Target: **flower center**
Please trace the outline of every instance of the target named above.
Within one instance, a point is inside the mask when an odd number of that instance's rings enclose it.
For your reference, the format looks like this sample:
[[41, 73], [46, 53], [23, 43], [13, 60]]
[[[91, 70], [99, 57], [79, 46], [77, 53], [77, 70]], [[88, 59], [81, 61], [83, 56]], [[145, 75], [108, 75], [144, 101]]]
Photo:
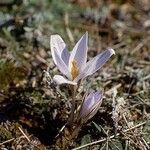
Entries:
[[76, 61], [74, 60], [70, 63], [72, 63], [71, 70], [72, 80], [74, 80], [77, 76], [79, 72]]

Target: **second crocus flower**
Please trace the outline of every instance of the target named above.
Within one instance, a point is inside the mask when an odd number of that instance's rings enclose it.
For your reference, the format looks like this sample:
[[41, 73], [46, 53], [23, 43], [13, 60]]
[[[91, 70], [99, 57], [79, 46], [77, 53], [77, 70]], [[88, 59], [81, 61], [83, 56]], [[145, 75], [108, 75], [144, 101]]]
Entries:
[[95, 92], [92, 92], [84, 98], [84, 99], [81, 105], [79, 114], [78, 119], [83, 123], [85, 123], [87, 120], [92, 118], [97, 112], [102, 102], [103, 93], [102, 92], [98, 92], [99, 91]]

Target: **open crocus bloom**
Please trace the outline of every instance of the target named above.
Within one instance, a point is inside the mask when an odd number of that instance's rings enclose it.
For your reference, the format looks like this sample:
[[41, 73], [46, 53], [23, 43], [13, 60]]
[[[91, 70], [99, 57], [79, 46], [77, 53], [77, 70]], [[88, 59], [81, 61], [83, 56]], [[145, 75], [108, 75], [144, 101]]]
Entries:
[[82, 103], [80, 110], [79, 116], [79, 120], [80, 119], [84, 122], [85, 122], [89, 119], [90, 119], [95, 115], [98, 110], [100, 105], [101, 105], [103, 95], [102, 92], [92, 92], [87, 96], [86, 96]]
[[52, 55], [54, 62], [60, 71], [64, 76], [59, 75], [55, 75], [53, 79], [58, 84], [69, 84], [76, 85], [80, 79], [82, 79], [94, 73], [104, 65], [109, 59], [115, 53], [113, 49], [108, 49], [103, 52], [92, 59], [88, 62], [87, 61], [88, 40], [88, 33], [86, 32], [77, 43], [71, 52], [68, 51], [66, 47], [66, 45], [63, 40], [59, 35], [52, 35], [50, 40], [51, 50]]

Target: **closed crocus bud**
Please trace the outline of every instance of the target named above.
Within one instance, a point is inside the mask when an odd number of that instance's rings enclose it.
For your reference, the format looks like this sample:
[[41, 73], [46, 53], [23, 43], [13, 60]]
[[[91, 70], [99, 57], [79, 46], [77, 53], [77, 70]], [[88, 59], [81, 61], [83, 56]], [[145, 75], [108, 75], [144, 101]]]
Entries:
[[96, 114], [98, 110], [100, 105], [101, 105], [102, 101], [103, 94], [101, 93], [103, 92], [93, 92], [91, 93], [84, 98], [86, 99], [84, 99], [80, 109], [79, 117], [81, 121], [81, 122], [85, 123], [88, 119], [90, 119]]

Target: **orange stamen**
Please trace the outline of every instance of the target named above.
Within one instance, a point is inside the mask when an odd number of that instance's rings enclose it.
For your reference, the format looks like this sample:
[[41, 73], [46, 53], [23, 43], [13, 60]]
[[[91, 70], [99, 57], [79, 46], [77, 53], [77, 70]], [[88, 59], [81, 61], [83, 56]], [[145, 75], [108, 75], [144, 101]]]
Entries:
[[78, 67], [77, 69], [77, 64], [75, 60], [73, 60], [72, 63], [71, 71], [72, 79], [73, 80], [76, 78], [79, 72]]

